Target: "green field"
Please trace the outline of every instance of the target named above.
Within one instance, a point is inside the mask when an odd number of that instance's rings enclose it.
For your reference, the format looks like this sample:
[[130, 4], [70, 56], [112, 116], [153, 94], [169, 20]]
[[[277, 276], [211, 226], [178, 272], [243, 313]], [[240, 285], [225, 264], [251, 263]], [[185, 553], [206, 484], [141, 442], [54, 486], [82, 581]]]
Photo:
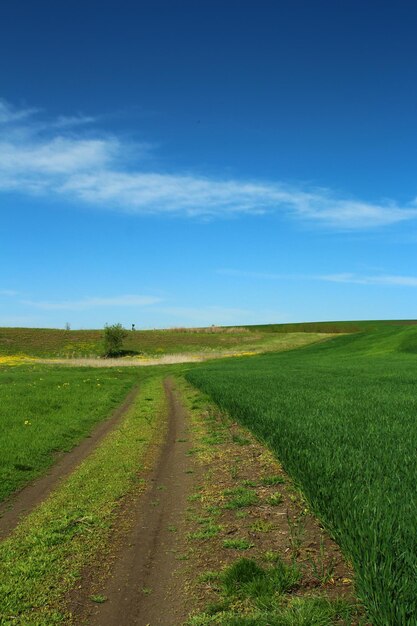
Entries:
[[[212, 329], [177, 329], [169, 330], [129, 331], [124, 343], [125, 351], [141, 354], [160, 354], [186, 352], [199, 350], [228, 349], [250, 345], [270, 339], [270, 333], [257, 330], [253, 331], [245, 329], [225, 329], [216, 327]], [[67, 357], [98, 356], [103, 354], [103, 330], [74, 330], [15, 328], [0, 328], [0, 355], [11, 355], [22, 354], [38, 357]]]
[[50, 367], [42, 365], [25, 366], [0, 368], [0, 401], [1, 411], [0, 466], [0, 501], [42, 472], [53, 463], [56, 452], [70, 449], [91, 431], [94, 424], [108, 415], [115, 406], [120, 403], [129, 390], [138, 379], [138, 371], [131, 368], [125, 368], [121, 371], [80, 368]]
[[[120, 403], [131, 387], [140, 380], [153, 375], [153, 368], [139, 369], [129, 367], [108, 369], [80, 367], [66, 367], [57, 365], [29, 364], [16, 360], [17, 368], [2, 364], [0, 359], [0, 415], [2, 435], [0, 439], [0, 501], [46, 470], [54, 461], [57, 452], [69, 450], [86, 436], [97, 422], [107, 417], [115, 406]], [[319, 335], [300, 333], [290, 334], [272, 339], [270, 346], [282, 350], [290, 349], [320, 339]], [[47, 346], [56, 345], [56, 332], [60, 338], [66, 331], [26, 329], [27, 336]], [[210, 333], [197, 332], [193, 333], [177, 333], [182, 337], [196, 338], [200, 341], [215, 336]], [[36, 352], [29, 340], [28, 346], [22, 351], [26, 354]], [[178, 372], [182, 371], [180, 366], [163, 366], [166, 373], [169, 367]], [[20, 335], [20, 329], [14, 329], [20, 341], [25, 341], [25, 335]], [[240, 336], [238, 333], [223, 333], [226, 338]], [[161, 331], [162, 336], [171, 333]], [[176, 334], [170, 340], [175, 341]]]
[[362, 320], [360, 321], [340, 321], [308, 322], [277, 324], [255, 325], [243, 327], [255, 332], [256, 331], [264, 333], [288, 333], [292, 332], [335, 333], [358, 333], [356, 332], [379, 330], [388, 326], [405, 326], [417, 324], [417, 320]]
[[[136, 351], [143, 337], [148, 337], [148, 354], [202, 350], [254, 348], [260, 346], [269, 352], [263, 355], [210, 361], [204, 364], [105, 369], [26, 364], [16, 367], [0, 366], [0, 407], [2, 434], [0, 441], [0, 501], [46, 470], [54, 461], [57, 452], [70, 449], [87, 435], [97, 422], [105, 418], [139, 380], [147, 386], [168, 373], [185, 374], [189, 381], [209, 394], [219, 405], [251, 430], [271, 448], [304, 493], [311, 507], [340, 545], [355, 569], [357, 592], [374, 624], [380, 626], [405, 626], [417, 624], [417, 560], [415, 534], [417, 514], [416, 488], [417, 398], [417, 328], [413, 323], [369, 321], [295, 325], [274, 325], [244, 329], [210, 329], [133, 332], [127, 340], [139, 343], [125, 346]], [[0, 353], [57, 356], [63, 346], [86, 345], [86, 336], [101, 350], [101, 331], [61, 331], [34, 329], [1, 329], [0, 334], [6, 351]], [[329, 340], [324, 334], [331, 331], [343, 335]], [[16, 596], [9, 610], [16, 610], [20, 599]], [[14, 559], [12, 550], [7, 558]]]
[[[321, 339], [327, 331], [322, 329], [317, 331], [300, 328], [294, 331], [289, 329], [285, 332], [276, 333], [273, 327], [210, 327], [198, 329], [181, 329], [138, 331], [129, 331], [122, 347], [128, 356], [141, 354], [153, 356], [169, 354], [200, 352], [208, 353], [222, 351], [248, 351], [255, 350], [259, 351], [287, 349], [285, 337], [289, 338], [290, 342], [300, 345]], [[95, 357], [103, 355], [103, 338], [104, 334], [102, 330], [72, 330], [21, 328], [0, 328], [0, 356], [21, 355], [42, 358], [54, 358]]]
[[247, 426], [276, 453], [286, 469], [303, 490], [313, 509], [332, 533], [354, 565], [358, 595], [364, 602], [372, 622], [381, 626], [405, 626], [417, 623], [417, 562], [415, 528], [417, 516], [416, 484], [417, 402], [417, 329], [409, 326], [393, 327], [381, 323], [376, 330], [340, 337], [317, 345], [279, 354], [272, 353], [249, 358], [212, 362], [191, 370], [187, 375], [188, 380], [210, 394], [218, 404]]

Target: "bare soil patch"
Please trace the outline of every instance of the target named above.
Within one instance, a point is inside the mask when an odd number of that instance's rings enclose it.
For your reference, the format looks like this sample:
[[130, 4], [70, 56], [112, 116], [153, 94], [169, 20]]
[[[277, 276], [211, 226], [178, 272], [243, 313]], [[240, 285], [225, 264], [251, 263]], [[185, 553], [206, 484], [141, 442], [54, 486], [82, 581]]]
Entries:
[[[109, 358], [90, 358], [78, 357], [72, 358], [34, 359], [32, 360], [42, 364], [59, 365], [63, 365], [77, 367], [93, 367], [97, 368], [128, 367], [141, 367], [157, 365], [168, 365], [180, 363], [197, 362], [203, 361], [212, 358], [218, 358], [218, 355], [200, 353], [196, 354], [185, 353], [187, 354], [169, 354], [158, 357], [131, 357]], [[231, 356], [227, 354], [221, 354], [221, 356]]]
[[82, 442], [70, 451], [66, 453], [58, 453], [56, 462], [45, 475], [37, 479], [0, 504], [0, 540], [5, 538], [18, 524], [21, 518], [26, 515], [44, 500], [58, 485], [68, 475], [99, 445], [102, 440], [118, 423], [129, 409], [138, 393], [138, 389], [134, 388], [129, 393], [121, 405], [115, 409], [109, 418], [100, 422]]

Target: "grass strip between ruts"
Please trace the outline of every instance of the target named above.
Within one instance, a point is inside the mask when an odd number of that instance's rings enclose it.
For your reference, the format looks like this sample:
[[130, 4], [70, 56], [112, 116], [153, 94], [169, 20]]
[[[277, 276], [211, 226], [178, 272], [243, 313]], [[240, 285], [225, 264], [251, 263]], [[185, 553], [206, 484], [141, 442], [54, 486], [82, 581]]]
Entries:
[[41, 505], [21, 523], [13, 534], [0, 545], [0, 624], [35, 626], [67, 622], [71, 618], [62, 607], [65, 594], [76, 586], [82, 570], [89, 563], [108, 537], [121, 497], [143, 481], [139, 473], [144, 467], [144, 459], [151, 443], [158, 444], [162, 433], [161, 420], [166, 413], [166, 402], [160, 378], [151, 378], [143, 383], [135, 403], [121, 424], [107, 437], [99, 448]]

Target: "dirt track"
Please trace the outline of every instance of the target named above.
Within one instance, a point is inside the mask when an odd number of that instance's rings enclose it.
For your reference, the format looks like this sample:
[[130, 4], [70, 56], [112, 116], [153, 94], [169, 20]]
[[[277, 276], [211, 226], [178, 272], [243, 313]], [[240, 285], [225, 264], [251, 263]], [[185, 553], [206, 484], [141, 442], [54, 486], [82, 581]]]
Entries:
[[97, 446], [107, 433], [111, 431], [131, 406], [138, 392], [138, 388], [134, 388], [127, 396], [122, 404], [113, 412], [109, 418], [99, 423], [93, 430], [81, 443], [69, 452], [58, 456], [56, 461], [46, 474], [25, 487], [19, 492], [0, 504], [0, 540], [5, 538], [18, 524], [21, 517], [28, 514], [50, 494], [62, 480], [72, 472]]
[[106, 599], [105, 603], [95, 605], [86, 597], [87, 611], [76, 623], [94, 626], [177, 626], [183, 622], [189, 611], [183, 582], [175, 573], [180, 563], [184, 532], [184, 512], [187, 506], [187, 496], [191, 493], [195, 479], [194, 475], [187, 472], [193, 462], [187, 454], [191, 444], [186, 441], [187, 433], [184, 410], [174, 394], [171, 383], [166, 380], [165, 387], [169, 405], [168, 428], [167, 436], [158, 461], [150, 479], [151, 487], [139, 500], [133, 515], [132, 529], [119, 546], [110, 578], [99, 591]]

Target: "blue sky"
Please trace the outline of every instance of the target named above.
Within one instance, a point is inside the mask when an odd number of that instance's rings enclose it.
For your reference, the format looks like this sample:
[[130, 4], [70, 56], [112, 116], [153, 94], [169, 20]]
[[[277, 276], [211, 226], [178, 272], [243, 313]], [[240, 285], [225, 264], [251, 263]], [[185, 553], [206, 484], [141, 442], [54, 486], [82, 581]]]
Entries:
[[89, 328], [117, 322], [142, 328], [220, 324], [241, 324], [346, 319], [416, 318], [417, 304], [417, 158], [417, 5], [410, 1], [239, 1], [85, 0], [81, 2], [5, 0], [0, 9], [0, 326], [27, 326]]

